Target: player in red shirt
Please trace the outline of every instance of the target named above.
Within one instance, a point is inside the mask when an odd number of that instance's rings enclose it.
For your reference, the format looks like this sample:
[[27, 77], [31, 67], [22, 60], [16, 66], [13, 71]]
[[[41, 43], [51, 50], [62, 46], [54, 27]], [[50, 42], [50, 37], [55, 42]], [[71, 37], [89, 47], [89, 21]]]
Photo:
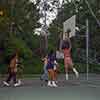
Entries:
[[74, 65], [72, 61], [71, 54], [71, 42], [69, 38], [69, 36], [70, 30], [67, 30], [66, 37], [67, 38], [63, 41], [62, 50], [63, 48], [64, 58], [64, 64], [66, 75], [66, 80], [68, 80], [68, 70], [71, 69], [72, 69], [78, 79], [79, 75], [78, 71], [72, 66]]

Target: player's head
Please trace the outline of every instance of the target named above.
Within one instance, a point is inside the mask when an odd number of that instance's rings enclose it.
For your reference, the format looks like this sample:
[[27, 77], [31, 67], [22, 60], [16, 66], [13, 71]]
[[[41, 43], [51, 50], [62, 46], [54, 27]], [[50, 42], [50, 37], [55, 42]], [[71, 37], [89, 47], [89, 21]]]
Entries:
[[65, 31], [66, 38], [69, 38], [71, 30], [72, 29], [67, 29], [66, 33]]
[[50, 54], [53, 54], [54, 52], [54, 50], [52, 48], [50, 51]]
[[69, 27], [66, 32], [69, 33], [71, 32], [71, 29]]

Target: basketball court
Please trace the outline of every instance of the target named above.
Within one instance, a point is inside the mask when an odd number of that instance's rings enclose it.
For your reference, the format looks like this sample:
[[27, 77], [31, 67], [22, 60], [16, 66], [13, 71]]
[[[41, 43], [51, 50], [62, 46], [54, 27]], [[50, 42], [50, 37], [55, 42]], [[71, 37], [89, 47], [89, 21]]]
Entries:
[[2, 81], [1, 80], [0, 93], [0, 99], [3, 100], [99, 100], [100, 96], [100, 75], [94, 74], [89, 74], [89, 80], [86, 80], [86, 76], [85, 74], [81, 74], [79, 79], [76, 80], [74, 76], [71, 73], [68, 81], [65, 81], [65, 76], [63, 75], [59, 75], [58, 82], [58, 86], [57, 88], [49, 87], [48, 87], [46, 82], [42, 82], [39, 78], [40, 77], [32, 78], [27, 78], [23, 79], [23, 81], [22, 86], [17, 87], [9, 86], [11, 87], [6, 87], [2, 85]]
[[[82, 25], [76, 22], [76, 16], [78, 14], [74, 15], [64, 21], [62, 27], [63, 25], [63, 31], [64, 32], [60, 33], [64, 35], [60, 38], [62, 42], [65, 38], [66, 40], [66, 33], [69, 28], [71, 32], [70, 36], [68, 37], [73, 38], [73, 36], [75, 40], [79, 40], [77, 39], [82, 38], [85, 46], [83, 47], [85, 48], [80, 48], [80, 59], [78, 56], [75, 60], [78, 58], [80, 61], [74, 62], [79, 64], [80, 69], [79, 74], [80, 73], [79, 79], [76, 79], [74, 75], [72, 74], [69, 75], [69, 80], [66, 81], [65, 79], [65, 75], [64, 74], [60, 74], [58, 77], [58, 87], [54, 88], [55, 87], [48, 87], [46, 82], [40, 80], [40, 75], [38, 75], [35, 77], [27, 77], [29, 78], [24, 77], [22, 80], [22, 82], [21, 86], [15, 87], [12, 85], [8, 87], [3, 85], [3, 80], [5, 80], [5, 76], [4, 78], [0, 78], [0, 100], [100, 100], [100, 74], [93, 73], [92, 74], [90, 70], [91, 68], [90, 63], [98, 65], [98, 61], [97, 63], [93, 62], [95, 61], [90, 59], [95, 56], [96, 51], [95, 53], [94, 50], [92, 56], [90, 56], [92, 50], [90, 47], [90, 43], [89, 45], [91, 38], [90, 40], [89, 23], [89, 19], [86, 19], [84, 23], [85, 25], [80, 26]], [[47, 36], [45, 33], [49, 31], [47, 31], [46, 18], [46, 10], [44, 9], [44, 24], [42, 25], [46, 26], [44, 28], [45, 32], [41, 32], [43, 36], [46, 36], [46, 40], [45, 38], [46, 43], [44, 43], [45, 45], [43, 48], [45, 47], [47, 50]], [[97, 24], [100, 24], [96, 17], [92, 11], [91, 8], [89, 8], [90, 11], [95, 20], [96, 20]], [[59, 58], [63, 59], [63, 54], [59, 51], [58, 58], [61, 59]], [[13, 34], [13, 25], [11, 25], [11, 31]], [[87, 0], [86, 1], [86, 3], [88, 7], [90, 7], [89, 5]], [[61, 41], [59, 48], [60, 49], [61, 49], [62, 43]], [[83, 33], [81, 36], [81, 30], [82, 30], [84, 29]], [[81, 71], [81, 67], [84, 74], [80, 72]], [[2, 11], [1, 13], [0, 11], [0, 15], [3, 15]], [[78, 47], [76, 46], [77, 48], [74, 49], [78, 50]], [[85, 69], [84, 67], [83, 64], [85, 64]], [[83, 71], [83, 69], [84, 69], [86, 70], [84, 71]], [[46, 3], [46, 2], [47, 1], [43, 2]], [[73, 44], [75, 42], [74, 40]], [[75, 44], [77, 45], [76, 42]], [[100, 66], [100, 61], [99, 64]], [[42, 7], [44, 8], [46, 7]], [[41, 43], [40, 45], [42, 45]], [[95, 70], [94, 72], [96, 72]], [[58, 28], [59, 30], [59, 27]], [[77, 33], [79, 34], [76, 34]]]

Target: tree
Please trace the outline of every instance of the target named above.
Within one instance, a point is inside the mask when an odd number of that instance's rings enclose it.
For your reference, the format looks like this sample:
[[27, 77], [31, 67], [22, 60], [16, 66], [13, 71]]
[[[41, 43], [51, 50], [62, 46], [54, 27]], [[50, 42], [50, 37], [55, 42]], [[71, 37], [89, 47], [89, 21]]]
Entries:
[[31, 62], [30, 66], [33, 67], [34, 63], [35, 63], [33, 57], [34, 55], [36, 59], [37, 58], [38, 58], [36, 54], [34, 53], [33, 53], [35, 49], [39, 47], [39, 43], [38, 39], [39, 39], [34, 33], [35, 28], [36, 28], [40, 27], [39, 20], [40, 16], [39, 15], [39, 11], [37, 7], [38, 3], [30, 2], [30, 0], [19, 0], [21, 1], [15, 0], [1, 0], [0, 3], [0, 11], [3, 11], [3, 15], [1, 16], [0, 17], [0, 51], [2, 47], [3, 48], [3, 52], [4, 62], [1, 63], [3, 64], [7, 63], [4, 61], [6, 61], [5, 59], [10, 57], [17, 47], [18, 49], [19, 47], [21, 55], [20, 54], [23, 59], [23, 64], [26, 66]]
[[39, 12], [37, 8], [37, 3], [35, 4], [31, 2], [29, 1], [31, 0], [20, 0], [20, 2], [17, 0], [8, 1], [10, 0], [6, 1], [1, 1], [0, 5], [1, 3], [1, 6], [2, 4], [1, 9], [3, 9], [4, 15], [2, 16], [0, 16], [0, 27], [1, 25], [0, 32], [3, 34], [0, 34], [1, 35], [0, 37], [1, 37], [5, 34], [7, 35], [3, 37], [6, 37], [2, 39], [4, 39], [9, 36], [17, 36], [18, 38], [22, 37], [27, 44], [28, 41], [28, 45], [30, 42], [31, 47], [30, 47], [31, 49], [33, 45], [31, 44], [33, 43], [32, 40], [33, 42], [34, 32], [35, 28], [40, 27], [40, 25], [38, 21], [40, 17], [39, 16]]
[[[88, 17], [89, 21], [89, 54], [91, 57], [94, 57], [92, 56], [94, 55], [91, 56], [91, 53], [92, 51], [95, 56], [95, 52], [98, 55], [100, 55], [100, 50], [99, 45], [100, 45], [98, 41], [100, 40], [100, 35], [99, 37], [100, 33], [99, 35], [100, 31], [100, 28], [98, 23], [99, 22], [100, 24], [100, 12], [99, 14], [100, 5], [99, 7], [100, 1], [98, 0], [70, 0], [70, 3], [69, 0], [64, 0], [64, 3], [63, 3], [61, 8], [58, 11], [58, 13], [56, 17], [50, 25], [49, 30], [51, 34], [52, 38], [52, 41], [55, 41], [56, 39], [56, 45], [58, 41], [57, 37], [58, 38], [60, 31], [63, 31], [63, 22], [72, 16], [75, 15], [77, 16], [76, 21], [76, 26], [79, 27], [80, 31], [76, 31], [76, 36], [71, 39], [72, 41], [73, 47], [74, 47], [72, 51], [73, 51], [73, 55], [75, 56], [75, 55], [77, 56], [78, 55], [77, 50], [78, 52], [78, 48], [80, 48], [84, 50], [85, 51], [86, 46], [86, 42], [84, 41], [86, 41], [84, 37], [80, 37], [80, 36], [84, 36], [86, 31], [85, 27], [84, 27], [86, 24], [86, 20]], [[78, 58], [74, 58], [74, 60], [76, 59]], [[98, 22], [97, 21], [98, 19]]]
[[59, 1], [60, 0], [40, 0], [41, 2], [39, 4], [40, 14], [41, 16], [40, 21], [42, 25], [42, 29], [43, 33], [42, 31], [41, 34], [40, 33], [42, 39], [40, 39], [44, 41], [40, 44], [43, 45], [40, 47], [43, 47], [44, 51], [43, 49], [44, 53], [47, 53], [47, 50], [49, 46], [48, 47], [49, 42], [48, 44], [49, 40], [48, 42], [48, 34], [49, 36], [48, 32], [49, 34], [48, 29], [49, 24], [47, 23], [51, 23], [52, 19], [54, 19], [53, 16], [55, 17], [56, 12]]

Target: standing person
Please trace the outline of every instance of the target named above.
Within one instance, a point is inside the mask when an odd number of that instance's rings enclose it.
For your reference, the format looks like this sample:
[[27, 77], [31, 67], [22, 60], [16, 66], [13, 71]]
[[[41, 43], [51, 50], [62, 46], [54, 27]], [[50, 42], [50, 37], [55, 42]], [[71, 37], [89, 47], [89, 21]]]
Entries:
[[69, 38], [69, 35], [71, 31], [69, 30], [67, 30], [66, 37], [64, 41], [63, 40], [62, 50], [63, 48], [64, 58], [64, 64], [66, 76], [66, 80], [68, 80], [68, 70], [71, 69], [72, 69], [78, 79], [79, 75], [79, 74], [77, 70], [73, 67], [74, 65], [72, 61], [71, 54], [71, 42]]
[[58, 83], [57, 78], [59, 69], [59, 65], [55, 59], [54, 64], [54, 75], [56, 83]]
[[[24, 65], [22, 65], [22, 63], [18, 61], [17, 68], [17, 78], [19, 83], [22, 84], [22, 80], [20, 80], [24, 77], [23, 76]], [[21, 59], [20, 58], [20, 60], [21, 60]]]
[[3, 85], [10, 86], [9, 81], [10, 83], [11, 79], [13, 79], [14, 85], [15, 86], [19, 86], [21, 84], [20, 81], [18, 83], [16, 78], [17, 76], [17, 72], [18, 58], [18, 52], [16, 50], [16, 53], [11, 57], [10, 64], [8, 70], [9, 75], [6, 81], [2, 82], [5, 84]]
[[43, 80], [48, 81], [48, 71], [46, 67], [47, 67], [48, 59], [48, 57], [46, 55], [42, 60], [44, 63], [43, 69], [43, 73], [40, 79]]
[[48, 82], [48, 86], [53, 87], [57, 87], [57, 85], [55, 81], [55, 77], [54, 73], [55, 75], [54, 68], [54, 63], [56, 59], [55, 55], [53, 50], [52, 49], [48, 55], [48, 62], [47, 67], [49, 78]]

